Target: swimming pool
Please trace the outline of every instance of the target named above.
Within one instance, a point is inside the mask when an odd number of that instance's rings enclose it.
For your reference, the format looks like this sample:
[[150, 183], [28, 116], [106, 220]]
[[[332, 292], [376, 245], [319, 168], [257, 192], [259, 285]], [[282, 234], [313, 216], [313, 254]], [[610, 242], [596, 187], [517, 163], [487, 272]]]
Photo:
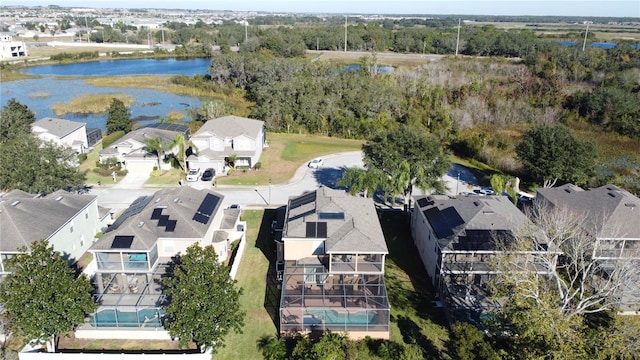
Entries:
[[162, 326], [161, 320], [162, 316], [158, 309], [152, 308], [139, 309], [137, 312], [127, 312], [113, 309], [105, 310], [101, 310], [96, 313], [91, 315], [89, 322], [92, 326], [99, 327], [148, 327], [153, 328]]
[[339, 313], [334, 310], [307, 310], [307, 314], [313, 315], [319, 319], [324, 320], [325, 325], [364, 325], [379, 324], [379, 317], [377, 313], [373, 312], [361, 311], [353, 313]]

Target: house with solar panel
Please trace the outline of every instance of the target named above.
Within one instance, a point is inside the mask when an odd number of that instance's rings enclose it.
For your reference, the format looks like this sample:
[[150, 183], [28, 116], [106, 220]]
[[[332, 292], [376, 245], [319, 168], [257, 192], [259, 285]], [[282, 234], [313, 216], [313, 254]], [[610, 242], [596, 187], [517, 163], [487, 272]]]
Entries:
[[368, 336], [381, 339], [389, 339], [390, 309], [384, 278], [384, 264], [388, 251], [376, 209], [372, 200], [351, 195], [341, 190], [320, 187], [316, 190], [290, 199], [287, 204], [282, 231], [284, 267], [281, 285], [280, 316], [280, 333], [327, 331], [347, 333], [350, 337], [356, 339]]
[[[214, 246], [220, 262], [227, 260], [233, 242], [244, 237], [245, 224], [240, 222], [240, 209], [222, 209], [223, 195], [209, 190], [199, 190], [189, 187], [163, 189], [152, 195], [138, 198], [107, 230], [104, 234], [89, 250], [94, 256], [95, 272], [93, 279], [96, 291], [95, 296], [100, 307], [76, 333], [76, 337], [100, 337], [100, 330], [124, 330], [134, 328], [138, 332], [128, 333], [108, 332], [109, 337], [135, 338], [139, 336], [152, 336], [138, 333], [141, 329], [156, 331], [162, 327], [163, 312], [162, 308], [166, 300], [162, 290], [161, 279], [175, 255], [185, 252], [188, 247], [195, 243], [205, 246]], [[157, 336], [165, 338], [169, 335], [159, 331]]]
[[[485, 317], [491, 317], [500, 304], [491, 298], [487, 284], [495, 272], [491, 265], [491, 260], [500, 249], [496, 242], [507, 242], [523, 229], [536, 229], [530, 220], [505, 196], [464, 196], [450, 197], [441, 195], [414, 196], [415, 203], [411, 217], [411, 231], [414, 242], [430, 280], [444, 306], [445, 312], [450, 322], [461, 321], [479, 325]], [[553, 251], [553, 245], [537, 241], [529, 251], [521, 251], [522, 256], [543, 252], [551, 254], [548, 258], [557, 260], [558, 253]], [[542, 275], [551, 275], [555, 273], [555, 266], [551, 269], [543, 264], [533, 263], [530, 270]]]
[[632, 271], [622, 271], [627, 280], [614, 296], [620, 313], [638, 315], [640, 311], [640, 199], [623, 189], [611, 184], [586, 190], [572, 184], [566, 184], [558, 187], [537, 189], [536, 201], [543, 209], [547, 206], [574, 214], [580, 219], [580, 226], [593, 240], [592, 256], [598, 260], [604, 274], [608, 276], [615, 276], [621, 273], [620, 267], [627, 267]]
[[136, 129], [126, 134], [122, 137], [99, 152], [99, 160], [104, 163], [110, 158], [114, 158], [119, 162], [124, 163], [126, 169], [130, 172], [134, 171], [149, 174], [158, 163], [157, 155], [149, 152], [145, 144], [145, 140], [160, 138], [163, 148], [163, 152], [160, 163], [164, 170], [169, 170], [172, 165], [163, 161], [167, 159], [178, 151], [178, 147], [170, 148], [170, 144], [174, 141], [175, 137], [178, 133], [183, 133], [188, 140], [190, 132], [189, 126], [179, 124], [165, 123], [154, 123]]
[[71, 263], [80, 259], [93, 243], [95, 236], [105, 228], [109, 215], [109, 211], [97, 205], [97, 197], [92, 195], [81, 195], [60, 190], [44, 196], [26, 193], [20, 190], [15, 190], [0, 196], [0, 279], [11, 272], [6, 266], [6, 261], [24, 249], [30, 252], [31, 244], [38, 240], [45, 240], [66, 259]]
[[235, 156], [235, 167], [253, 168], [259, 160], [263, 150], [267, 145], [263, 121], [235, 116], [226, 116], [220, 118], [209, 120], [191, 137], [191, 141], [194, 145], [196, 153], [189, 156], [187, 160], [189, 169], [199, 169], [213, 168], [217, 175], [226, 174], [229, 166], [229, 156]]

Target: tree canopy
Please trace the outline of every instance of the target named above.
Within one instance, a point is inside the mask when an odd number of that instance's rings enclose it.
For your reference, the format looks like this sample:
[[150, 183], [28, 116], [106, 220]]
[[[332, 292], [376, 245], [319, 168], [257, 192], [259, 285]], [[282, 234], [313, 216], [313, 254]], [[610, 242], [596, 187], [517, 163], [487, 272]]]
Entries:
[[245, 313], [240, 309], [239, 298], [242, 293], [242, 289], [236, 288], [236, 281], [231, 278], [227, 267], [219, 262], [215, 249], [211, 246], [202, 247], [198, 244], [194, 244], [187, 249], [186, 253], [176, 259], [172, 272], [162, 280], [166, 288], [165, 293], [169, 296], [170, 302], [165, 308], [166, 315], [165, 326], [172, 337], [177, 337], [181, 346], [185, 346], [192, 341], [200, 347], [202, 351], [210, 349], [215, 353], [217, 348], [224, 346], [224, 338], [231, 331], [240, 333], [244, 324]]
[[516, 152], [518, 157], [531, 177], [536, 181], [542, 181], [545, 187], [551, 187], [559, 180], [571, 182], [577, 185], [585, 184], [595, 173], [596, 148], [593, 142], [577, 138], [570, 129], [563, 125], [550, 126], [542, 125], [533, 128], [525, 132], [522, 141], [516, 146]]
[[8, 315], [10, 328], [18, 334], [27, 339], [34, 339], [47, 344], [49, 351], [53, 351], [56, 337], [63, 333], [70, 331], [83, 322], [87, 314], [93, 312], [98, 307], [91, 296], [92, 286], [88, 278], [83, 274], [78, 275], [52, 246], [41, 240], [32, 244], [30, 249], [22, 248], [20, 253], [7, 260], [7, 267], [12, 271], [0, 285], [0, 303], [3, 303]]
[[85, 184], [85, 175], [79, 172], [73, 164], [78, 160], [72, 149], [49, 142], [44, 142], [31, 135], [23, 134], [0, 144], [0, 189], [18, 189], [32, 193], [49, 193], [62, 189], [77, 189]]
[[424, 132], [404, 126], [380, 132], [365, 143], [362, 148], [364, 155], [365, 166], [369, 169], [377, 169], [385, 174], [387, 183], [383, 188], [390, 190], [392, 196], [402, 194], [407, 205], [414, 186], [424, 191], [433, 190], [444, 193], [446, 187], [442, 177], [450, 167], [450, 163], [439, 140], [434, 136]]
[[35, 120], [35, 115], [27, 106], [20, 103], [14, 99], [10, 99], [0, 112], [0, 143], [4, 142], [20, 134], [29, 134], [31, 131], [30, 126]]
[[132, 129], [132, 122], [130, 116], [130, 112], [122, 101], [113, 97], [110, 106], [108, 110], [108, 115], [106, 121], [106, 127], [108, 133], [112, 133], [121, 130], [128, 134]]

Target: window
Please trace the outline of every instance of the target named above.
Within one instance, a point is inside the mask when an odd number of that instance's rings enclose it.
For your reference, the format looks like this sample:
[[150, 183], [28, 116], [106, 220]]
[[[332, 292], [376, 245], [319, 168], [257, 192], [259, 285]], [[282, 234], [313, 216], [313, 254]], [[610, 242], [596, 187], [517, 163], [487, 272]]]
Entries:
[[88, 219], [89, 217], [89, 215], [87, 211], [85, 214], [85, 219]]
[[74, 229], [72, 225], [70, 228], [70, 232], [73, 233]]

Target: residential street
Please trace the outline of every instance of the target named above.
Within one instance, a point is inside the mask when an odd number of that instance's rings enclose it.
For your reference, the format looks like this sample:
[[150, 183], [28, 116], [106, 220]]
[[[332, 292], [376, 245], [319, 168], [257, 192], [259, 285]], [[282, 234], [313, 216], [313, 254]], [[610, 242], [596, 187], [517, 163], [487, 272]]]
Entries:
[[[286, 183], [257, 186], [231, 186], [227, 185], [212, 187], [210, 182], [188, 182], [183, 185], [200, 189], [208, 187], [225, 195], [223, 206], [238, 204], [243, 208], [262, 208], [266, 206], [276, 206], [286, 204], [290, 196], [295, 196], [322, 186], [334, 188], [336, 183], [346, 168], [355, 166], [363, 167], [361, 151], [332, 154], [324, 157], [324, 165], [318, 169], [308, 168], [306, 163], [301, 165], [291, 180]], [[141, 187], [146, 179], [138, 177], [131, 179], [127, 177], [118, 184], [112, 186], [105, 184], [101, 187], [94, 187], [89, 194], [98, 195], [98, 205], [111, 209], [116, 214], [125, 209], [138, 197], [152, 194], [159, 188]], [[445, 177], [448, 189], [447, 194], [454, 195], [458, 192], [472, 191], [479, 188], [477, 180], [468, 169], [459, 165], [453, 165]], [[414, 189], [414, 195], [422, 194], [419, 189]], [[138, 183], [139, 188], [133, 188], [133, 183]]]

